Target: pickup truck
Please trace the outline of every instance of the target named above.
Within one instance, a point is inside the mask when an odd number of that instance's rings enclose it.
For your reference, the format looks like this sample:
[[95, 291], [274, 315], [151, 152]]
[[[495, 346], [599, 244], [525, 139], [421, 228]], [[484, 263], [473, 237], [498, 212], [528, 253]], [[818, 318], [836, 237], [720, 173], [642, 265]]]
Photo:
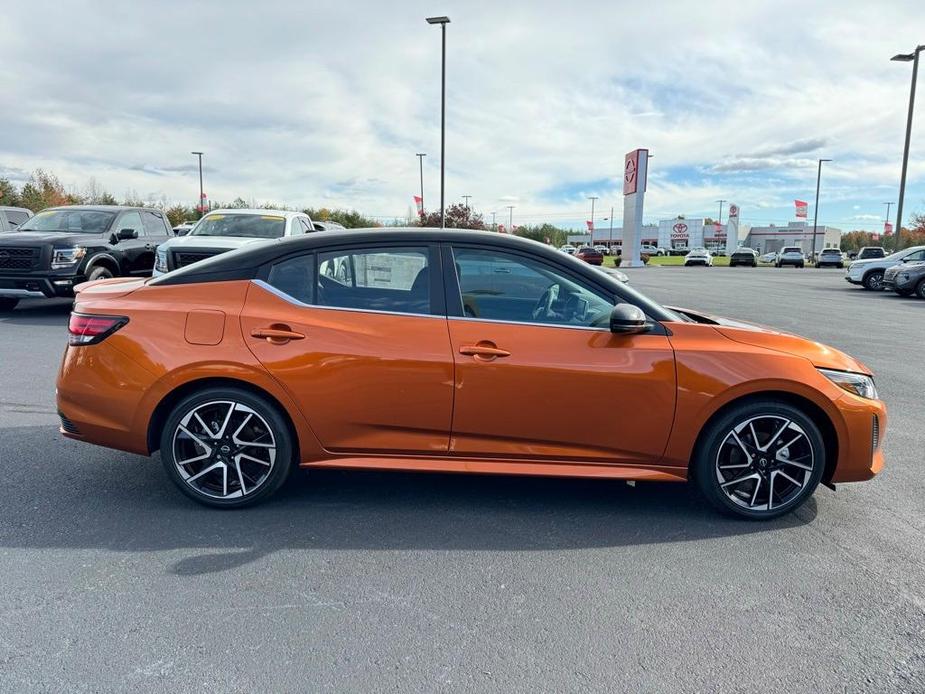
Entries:
[[0, 234], [0, 311], [11, 311], [24, 298], [73, 297], [73, 286], [87, 281], [124, 276], [146, 276], [151, 274], [154, 263], [156, 247], [173, 235], [164, 213], [157, 209], [116, 206], [65, 206], [43, 210], [24, 222], [15, 230]]

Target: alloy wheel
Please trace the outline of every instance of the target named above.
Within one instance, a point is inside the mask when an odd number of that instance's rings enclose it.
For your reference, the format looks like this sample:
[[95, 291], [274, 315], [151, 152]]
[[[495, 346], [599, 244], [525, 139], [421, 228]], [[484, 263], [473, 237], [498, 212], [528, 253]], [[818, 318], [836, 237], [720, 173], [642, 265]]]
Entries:
[[182, 480], [197, 493], [215, 499], [225, 500], [240, 499], [251, 495], [261, 488], [270, 476], [277, 459], [277, 442], [272, 429], [264, 417], [247, 405], [233, 400], [215, 400], [193, 406], [179, 421], [172, 436], [173, 462]]
[[722, 493], [734, 504], [751, 512], [776, 511], [794, 502], [810, 483], [816, 461], [812, 443], [806, 432], [798, 423], [782, 415], [762, 415], [744, 420], [733, 427], [727, 434], [718, 449], [714, 465], [716, 480]]

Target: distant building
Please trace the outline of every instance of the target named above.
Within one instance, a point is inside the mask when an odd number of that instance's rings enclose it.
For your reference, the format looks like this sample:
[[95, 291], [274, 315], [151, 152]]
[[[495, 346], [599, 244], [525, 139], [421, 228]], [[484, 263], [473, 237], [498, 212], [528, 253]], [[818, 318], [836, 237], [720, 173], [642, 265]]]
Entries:
[[[750, 247], [761, 253], [775, 252], [784, 246], [800, 246], [805, 254], [810, 255], [813, 251], [813, 227], [804, 221], [791, 222], [786, 226], [779, 226], [773, 225], [761, 227], [751, 227], [743, 245]], [[817, 252], [824, 248], [840, 248], [842, 230], [832, 227], [820, 225], [816, 228], [815, 241], [815, 248]]]

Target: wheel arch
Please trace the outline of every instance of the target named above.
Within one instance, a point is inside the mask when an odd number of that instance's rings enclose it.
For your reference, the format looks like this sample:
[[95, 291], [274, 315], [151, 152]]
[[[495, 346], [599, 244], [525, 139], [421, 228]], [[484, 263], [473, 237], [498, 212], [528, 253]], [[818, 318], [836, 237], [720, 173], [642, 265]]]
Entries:
[[159, 449], [161, 431], [173, 408], [184, 398], [200, 390], [207, 388], [235, 388], [246, 391], [266, 400], [276, 408], [286, 423], [292, 442], [293, 462], [298, 463], [301, 459], [301, 445], [299, 433], [287, 408], [272, 393], [248, 381], [225, 377], [202, 377], [182, 383], [162, 397], [154, 409], [149, 420], [146, 434], [148, 452], [152, 453]]
[[114, 277], [121, 274], [120, 264], [116, 258], [110, 254], [106, 253], [97, 253], [90, 258], [87, 263], [84, 272], [87, 276], [95, 267], [104, 267], [112, 272]]
[[745, 394], [726, 402], [710, 415], [701, 428], [695, 441], [690, 458], [689, 466], [691, 465], [705, 438], [706, 433], [715, 421], [737, 407], [755, 402], [778, 402], [790, 405], [804, 412], [818, 427], [822, 435], [826, 458], [826, 465], [821, 479], [827, 483], [831, 480], [838, 463], [839, 449], [839, 439], [835, 425], [828, 414], [817, 404], [808, 398], [792, 392], [776, 390], [769, 390]]

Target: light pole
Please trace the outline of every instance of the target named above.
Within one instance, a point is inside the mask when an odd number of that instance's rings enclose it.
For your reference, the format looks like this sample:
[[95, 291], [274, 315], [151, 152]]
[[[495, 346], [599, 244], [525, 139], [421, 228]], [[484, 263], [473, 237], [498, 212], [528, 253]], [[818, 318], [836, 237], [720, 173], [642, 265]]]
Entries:
[[203, 204], [204, 196], [203, 180], [202, 165], [202, 160], [203, 152], [199, 151], [194, 151], [190, 154], [196, 155], [198, 159], [199, 176], [200, 188], [199, 204], [200, 218], [204, 215], [204, 202]]
[[591, 202], [591, 222], [589, 231], [590, 239], [589, 246], [593, 246], [594, 217], [595, 201], [600, 198], [597, 196], [589, 196], [588, 198]]
[[426, 153], [416, 153], [416, 157], [420, 158], [419, 159], [420, 177], [420, 197], [421, 199], [419, 216], [423, 219], [424, 213], [424, 199], [423, 176], [423, 159], [426, 155]]
[[493, 211], [491, 212], [492, 216], [492, 231], [497, 231], [496, 221], [496, 213], [497, 212]]
[[610, 215], [609, 243], [609, 247], [612, 251], [613, 237], [613, 222], [614, 208], [612, 205]]
[[509, 226], [508, 233], [513, 233], [513, 231], [512, 216], [514, 207], [513, 205], [508, 205], [510, 206], [507, 206], [509, 210]]
[[813, 237], [812, 257], [815, 259], [816, 249], [816, 244], [817, 222], [818, 216], [819, 194], [821, 175], [821, 171], [822, 163], [833, 161], [830, 159], [819, 159], [818, 161], [816, 195], [815, 198], [814, 214]]
[[719, 211], [719, 216], [717, 221], [721, 226], [722, 222], [722, 218], [723, 204], [728, 201], [723, 199], [715, 201], [720, 204]]
[[925, 50], [925, 45], [919, 45], [911, 54], [898, 54], [892, 57], [891, 61], [908, 62], [913, 62], [913, 66], [911, 82], [904, 150], [899, 193], [897, 205], [897, 219], [895, 231], [897, 238], [897, 246], [901, 239], [903, 206], [912, 124], [919, 57], [920, 52]]
[[445, 105], [446, 83], [446, 26], [450, 21], [449, 17], [443, 16], [426, 18], [426, 20], [430, 25], [440, 24], [442, 33], [441, 89], [441, 152], [440, 175], [440, 207], [441, 229], [445, 228], [445, 208], [444, 204], [445, 198]]
[[465, 206], [468, 211], [469, 208], [469, 200], [473, 196], [469, 195], [464, 195], [460, 196], [465, 200]]

